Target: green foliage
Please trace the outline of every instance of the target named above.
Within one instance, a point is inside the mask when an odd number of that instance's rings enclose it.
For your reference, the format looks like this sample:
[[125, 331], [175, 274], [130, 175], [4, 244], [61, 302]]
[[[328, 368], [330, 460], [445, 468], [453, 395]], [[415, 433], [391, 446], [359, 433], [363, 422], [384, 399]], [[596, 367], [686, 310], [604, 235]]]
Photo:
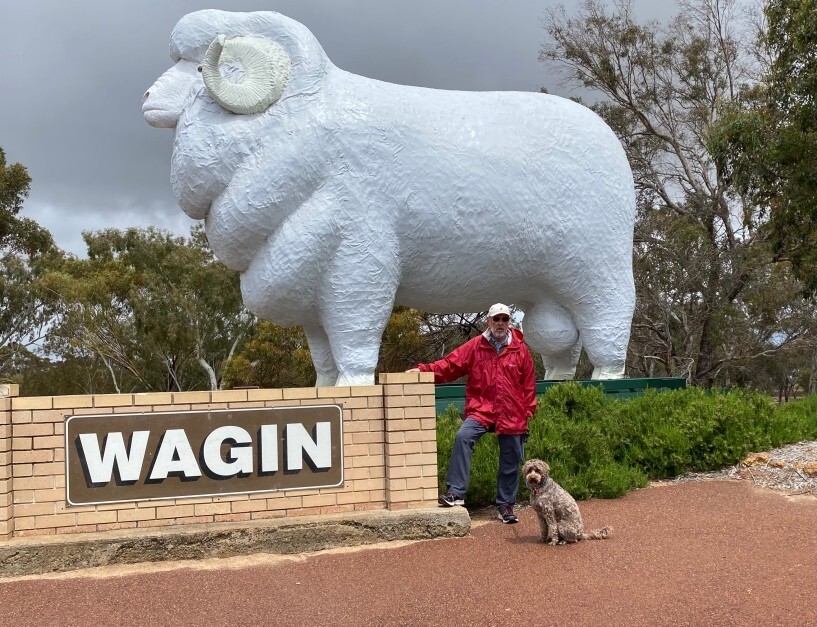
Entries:
[[22, 393], [26, 396], [48, 396], [105, 393], [110, 392], [110, 374], [104, 363], [93, 355], [83, 356], [71, 356], [58, 360], [46, 359], [32, 354], [28, 356], [29, 361], [16, 378]]
[[125, 391], [219, 389], [221, 366], [255, 321], [243, 308], [237, 275], [215, 259], [198, 227], [188, 240], [154, 228], [133, 228], [122, 231], [113, 229], [83, 234], [89, 251], [87, 259], [67, 258], [51, 269], [39, 282], [40, 289], [56, 295], [64, 302], [65, 311], [50, 333], [48, 349], [64, 360], [71, 358], [100, 360], [109, 374], [108, 391]]
[[25, 167], [17, 162], [8, 166], [4, 150], [0, 148], [0, 381], [20, 382], [24, 371], [39, 364], [39, 358], [32, 352], [42, 340], [50, 321], [60, 306], [53, 296], [38, 289], [36, 283], [49, 259], [60, 256], [54, 246], [50, 233], [31, 219], [18, 217], [28, 194], [31, 180]]
[[817, 156], [817, 44], [817, 30], [813, 27], [817, 16], [817, 0], [766, 0], [764, 7], [766, 27], [758, 39], [764, 55], [769, 61], [759, 84], [751, 89], [744, 90], [737, 101], [721, 104], [721, 119], [709, 133], [709, 145], [725, 175], [756, 204], [769, 210], [770, 218], [768, 229], [777, 258], [790, 260], [795, 274], [804, 281], [809, 292], [817, 291]]
[[426, 347], [428, 342], [421, 332], [423, 323], [421, 311], [407, 307], [397, 306], [393, 311], [383, 335], [376, 372], [401, 372], [414, 367], [424, 358], [427, 352]]
[[[817, 395], [778, 406], [765, 395], [749, 390], [738, 389], [722, 392], [691, 388], [669, 392], [648, 391], [645, 395], [628, 400], [611, 400], [597, 387], [584, 387], [571, 381], [553, 387], [540, 397], [537, 412], [531, 422], [525, 457], [545, 459], [551, 467], [553, 478], [577, 499], [619, 497], [634, 488], [646, 486], [649, 479], [671, 478], [689, 471], [707, 471], [735, 463], [752, 451], [758, 451], [805, 439], [817, 439]], [[493, 503], [495, 497], [498, 450], [496, 438], [487, 434], [476, 446], [472, 462], [471, 481], [465, 502], [474, 505]], [[444, 489], [449, 456], [460, 421], [457, 412], [452, 409], [438, 417], [437, 432], [440, 489]], [[527, 489], [521, 484], [519, 499], [527, 499]]]
[[768, 397], [752, 391], [735, 390], [728, 393], [708, 392], [696, 388], [660, 394], [648, 394], [620, 407], [617, 413], [626, 429], [623, 435], [626, 444], [619, 449], [623, 459], [644, 469], [653, 478], [671, 477], [688, 470], [700, 471], [718, 468], [737, 461], [752, 450], [766, 449], [771, 443], [766, 430], [771, 420], [773, 405]]
[[46, 335], [49, 325], [60, 310], [60, 304], [53, 294], [39, 287], [39, 279], [52, 261], [60, 258], [60, 253], [53, 249], [45, 253], [29, 256], [14, 252], [0, 253], [0, 380], [20, 383], [24, 371], [39, 367], [40, 361], [34, 354]]
[[5, 153], [0, 147], [0, 252], [9, 252], [32, 254], [46, 250], [52, 246], [51, 234], [31, 219], [17, 217], [22, 208], [24, 199], [28, 196], [31, 180], [25, 167], [18, 163], [7, 165]]
[[811, 395], [801, 400], [790, 402], [780, 405], [774, 413], [773, 419], [768, 428], [768, 433], [772, 447], [800, 440], [817, 440], [817, 395]]
[[[545, 459], [551, 466], [554, 479], [578, 499], [591, 497], [610, 498], [619, 496], [631, 488], [646, 485], [646, 477], [641, 469], [631, 467], [615, 457], [609, 432], [618, 425], [609, 415], [609, 403], [600, 387], [584, 387], [574, 382], [557, 385], [549, 389], [542, 395], [536, 415], [529, 425], [530, 429], [525, 457]], [[528, 495], [523, 486], [522, 498]]]
[[267, 321], [261, 321], [256, 326], [255, 332], [245, 345], [242, 350], [226, 363], [224, 369], [224, 388], [229, 389], [239, 386], [256, 386], [265, 388], [302, 387], [315, 385], [315, 373], [309, 352], [305, 335], [302, 328], [286, 329]]

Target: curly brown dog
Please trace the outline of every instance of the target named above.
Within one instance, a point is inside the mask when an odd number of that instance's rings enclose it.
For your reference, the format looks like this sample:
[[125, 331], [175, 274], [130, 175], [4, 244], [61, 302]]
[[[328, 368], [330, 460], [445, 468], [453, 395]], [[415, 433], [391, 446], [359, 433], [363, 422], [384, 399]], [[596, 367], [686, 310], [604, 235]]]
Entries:
[[593, 533], [585, 533], [580, 511], [574, 498], [549, 476], [549, 465], [542, 460], [530, 459], [523, 465], [523, 475], [530, 492], [530, 502], [537, 514], [541, 531], [542, 541], [550, 545], [570, 543], [591, 539], [607, 539], [612, 533], [612, 528], [607, 526]]

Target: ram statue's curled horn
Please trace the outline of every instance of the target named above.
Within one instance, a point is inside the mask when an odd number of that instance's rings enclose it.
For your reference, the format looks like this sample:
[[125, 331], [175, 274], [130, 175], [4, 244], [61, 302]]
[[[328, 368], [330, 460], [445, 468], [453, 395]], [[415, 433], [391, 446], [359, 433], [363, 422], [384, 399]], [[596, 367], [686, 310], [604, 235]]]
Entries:
[[[220, 105], [231, 112], [239, 114], [249, 114], [262, 112], [281, 97], [290, 75], [290, 61], [288, 55], [280, 45], [267, 39], [252, 37], [239, 37], [228, 39], [223, 35], [219, 35], [210, 45], [205, 55], [202, 66], [202, 74], [205, 85], [212, 98]], [[223, 76], [220, 69], [222, 65], [233, 65], [243, 70], [243, 81], [233, 82]]]

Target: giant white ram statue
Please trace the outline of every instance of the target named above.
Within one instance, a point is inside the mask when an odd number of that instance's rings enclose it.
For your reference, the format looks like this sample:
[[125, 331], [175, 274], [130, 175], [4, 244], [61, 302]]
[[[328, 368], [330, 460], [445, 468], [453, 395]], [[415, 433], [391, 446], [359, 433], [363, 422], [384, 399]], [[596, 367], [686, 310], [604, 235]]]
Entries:
[[244, 303], [254, 314], [284, 326], [303, 325], [320, 386], [371, 385], [383, 332], [395, 303], [439, 313], [482, 310], [494, 301], [513, 303], [523, 311], [526, 342], [543, 357], [548, 379], [573, 378], [582, 345], [594, 367], [593, 379], [623, 377], [635, 296], [632, 272], [632, 244], [635, 204], [632, 173], [622, 147], [610, 128], [592, 111], [569, 100], [539, 93], [446, 91], [391, 84], [352, 74], [333, 65], [312, 33], [300, 23], [274, 12], [239, 13], [205, 10], [185, 15], [172, 31], [170, 49], [175, 64], [144, 94], [143, 113], [149, 125], [175, 129], [170, 185], [185, 213], [205, 222], [207, 237], [217, 257], [240, 274]]

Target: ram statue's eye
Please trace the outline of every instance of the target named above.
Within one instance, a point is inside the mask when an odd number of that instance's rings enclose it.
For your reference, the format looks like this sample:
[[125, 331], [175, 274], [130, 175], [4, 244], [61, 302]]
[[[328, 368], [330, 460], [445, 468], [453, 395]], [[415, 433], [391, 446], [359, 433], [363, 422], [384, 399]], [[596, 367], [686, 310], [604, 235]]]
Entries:
[[202, 65], [198, 66], [197, 70], [198, 72], [202, 72], [202, 66], [200, 66]]

